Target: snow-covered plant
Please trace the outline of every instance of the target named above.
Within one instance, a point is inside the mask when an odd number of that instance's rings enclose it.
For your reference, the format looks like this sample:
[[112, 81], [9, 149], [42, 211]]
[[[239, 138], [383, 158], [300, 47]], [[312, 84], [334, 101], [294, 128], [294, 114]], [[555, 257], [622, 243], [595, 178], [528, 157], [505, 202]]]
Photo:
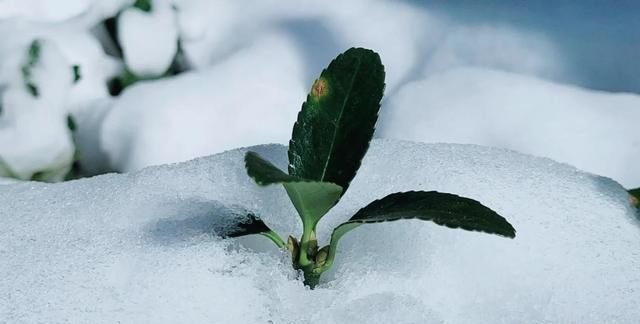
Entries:
[[30, 41], [27, 46], [19, 47], [13, 52], [6, 54], [9, 58], [6, 67], [9, 77], [5, 80], [5, 84], [0, 83], [0, 101], [5, 104], [0, 111], [0, 176], [25, 180], [46, 181], [50, 182], [61, 181], [69, 176], [77, 154], [72, 136], [76, 126], [67, 103], [67, 95], [73, 85], [80, 81], [82, 74], [80, 65], [67, 62], [52, 41], [36, 38]]
[[303, 230], [300, 239], [289, 235], [287, 243], [254, 214], [249, 215], [249, 221], [241, 225], [238, 230], [227, 235], [233, 237], [251, 234], [261, 234], [272, 240], [278, 247], [287, 249], [291, 254], [293, 267], [303, 273], [305, 284], [312, 288], [317, 285], [322, 274], [334, 264], [339, 239], [352, 230], [364, 224], [410, 219], [430, 221], [442, 226], [489, 233], [514, 238], [515, 230], [504, 218], [477, 201], [452, 194], [433, 191], [413, 191], [393, 193], [369, 204], [360, 210], [351, 218], [334, 229], [328, 245], [320, 247], [316, 237], [316, 226], [322, 218], [344, 195], [355, 176], [367, 151], [374, 132], [384, 88], [385, 71], [378, 54], [368, 49], [352, 48], [335, 58], [313, 84], [294, 126], [288, 152], [289, 161], [288, 174], [253, 152], [247, 152], [245, 158], [247, 173], [259, 185], [282, 184], [301, 218]]
[[110, 82], [111, 94], [117, 95], [126, 88], [140, 81], [159, 79], [179, 74], [188, 68], [182, 52], [178, 28], [175, 15], [176, 7], [167, 1], [136, 0], [130, 7], [122, 9], [116, 16], [105, 21], [105, 25], [112, 42], [117, 56], [123, 60], [123, 69], [120, 75]]

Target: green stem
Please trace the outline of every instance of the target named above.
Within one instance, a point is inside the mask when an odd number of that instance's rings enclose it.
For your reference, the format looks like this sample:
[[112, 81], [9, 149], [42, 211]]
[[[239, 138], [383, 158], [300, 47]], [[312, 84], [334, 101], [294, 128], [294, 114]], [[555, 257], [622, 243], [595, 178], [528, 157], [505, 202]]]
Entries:
[[278, 248], [285, 248], [286, 246], [285, 242], [282, 239], [277, 233], [272, 230], [269, 231], [260, 233], [260, 235], [262, 235], [268, 238], [278, 246]]

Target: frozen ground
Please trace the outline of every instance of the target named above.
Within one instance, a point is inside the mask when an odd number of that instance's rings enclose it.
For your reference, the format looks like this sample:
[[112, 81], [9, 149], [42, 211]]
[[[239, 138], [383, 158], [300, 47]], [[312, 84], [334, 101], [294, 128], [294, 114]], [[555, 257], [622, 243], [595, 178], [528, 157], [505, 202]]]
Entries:
[[[613, 180], [581, 172], [567, 165], [506, 150], [469, 145], [422, 144], [376, 139], [348, 193], [320, 225], [320, 240], [326, 240], [329, 228], [352, 215], [360, 206], [394, 191], [422, 189], [452, 192], [477, 199], [506, 217], [518, 231], [515, 240], [443, 228], [415, 221], [363, 226], [343, 239], [334, 270], [314, 292], [306, 289], [297, 281], [285, 255], [268, 246], [272, 243], [260, 238], [225, 241], [210, 234], [210, 230], [232, 219], [231, 210], [243, 208], [258, 212], [266, 222], [283, 235], [300, 231], [296, 214], [281, 187], [258, 188], [245, 174], [242, 161], [244, 148], [184, 163], [150, 168], [130, 174], [112, 174], [58, 184], [26, 183], [7, 185], [0, 190], [0, 311], [0, 322], [15, 323], [357, 323], [634, 323], [640, 316], [640, 221], [629, 205], [625, 190]], [[285, 147], [272, 145], [253, 148], [283, 167], [286, 162]]]

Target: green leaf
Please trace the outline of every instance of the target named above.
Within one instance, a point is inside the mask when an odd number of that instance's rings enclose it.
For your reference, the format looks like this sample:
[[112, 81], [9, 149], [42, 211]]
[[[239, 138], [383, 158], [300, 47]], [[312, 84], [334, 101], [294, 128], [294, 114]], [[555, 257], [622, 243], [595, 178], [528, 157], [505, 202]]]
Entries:
[[411, 192], [394, 193], [373, 202], [358, 211], [351, 219], [335, 228], [331, 239], [328, 259], [326, 263], [330, 266], [333, 261], [339, 239], [346, 233], [363, 224], [393, 221], [404, 219], [416, 219], [430, 221], [443, 226], [500, 235], [511, 238], [515, 237], [515, 229], [502, 216], [475, 200], [451, 194], [432, 191], [409, 191]]
[[336, 204], [340, 197], [342, 192], [342, 188], [336, 184], [324, 182], [287, 182], [283, 184], [291, 200], [302, 219], [303, 225], [309, 227], [312, 231], [320, 219]]
[[640, 188], [636, 188], [628, 191], [631, 197], [631, 201], [632, 205], [636, 207], [640, 207]]
[[245, 156], [245, 165], [249, 176], [255, 180], [258, 185], [267, 185], [279, 183], [283, 184], [291, 200], [302, 219], [304, 225], [313, 229], [322, 216], [336, 204], [341, 195], [342, 191], [341, 187], [333, 183], [309, 181], [293, 176], [288, 175], [268, 161], [267, 161], [254, 152], [248, 151]]
[[367, 49], [351, 48], [333, 60], [314, 83], [310, 91], [294, 126], [288, 152], [289, 160], [289, 175], [309, 180], [334, 183], [342, 187], [345, 192], [360, 166], [374, 132], [384, 88], [384, 68], [377, 53]]
[[262, 235], [268, 238], [274, 242], [280, 249], [286, 246], [284, 242], [279, 235], [269, 228], [263, 221], [253, 214], [249, 213], [245, 222], [236, 224], [236, 226], [226, 232], [220, 233], [219, 234], [224, 237], [228, 237], [232, 238], [244, 236], [257, 234]]
[[256, 183], [263, 186], [278, 183], [302, 181], [302, 179], [287, 174], [278, 168], [255, 152], [249, 151], [245, 154], [245, 165], [248, 175], [256, 181]]

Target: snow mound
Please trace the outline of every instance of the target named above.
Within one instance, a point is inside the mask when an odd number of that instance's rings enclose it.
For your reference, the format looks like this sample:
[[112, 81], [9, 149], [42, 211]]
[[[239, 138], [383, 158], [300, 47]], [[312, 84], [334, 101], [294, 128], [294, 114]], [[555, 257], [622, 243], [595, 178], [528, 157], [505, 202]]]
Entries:
[[178, 49], [178, 32], [173, 11], [170, 2], [156, 1], [151, 12], [145, 12], [136, 8], [130, 8], [122, 12], [119, 18], [118, 38], [121, 40], [126, 64], [129, 69], [138, 76], [160, 76], [168, 70]]
[[[253, 210], [282, 235], [300, 233], [298, 218], [280, 186], [259, 188], [246, 176], [243, 164], [244, 148], [179, 164], [148, 168], [132, 174], [113, 174], [57, 184], [27, 183], [5, 185], [0, 192], [0, 313], [0, 317], [10, 323], [63, 322], [86, 323], [357, 323], [570, 323], [630, 323], [640, 318], [640, 224], [623, 188], [612, 180], [581, 172], [570, 166], [501, 149], [469, 145], [423, 144], [376, 139], [348, 193], [319, 226], [320, 240], [326, 242], [330, 229], [370, 201], [392, 192], [423, 189], [455, 193], [477, 199], [506, 217], [519, 232], [514, 240], [483, 234], [443, 228], [427, 223], [409, 221], [363, 226], [343, 238], [333, 272], [328, 273], [317, 290], [309, 291], [297, 280], [285, 254], [270, 248], [271, 243], [260, 237], [225, 241], [211, 234], [211, 230], [234, 220], [234, 210]], [[251, 147], [284, 168], [287, 148], [278, 145]]]
[[383, 137], [426, 142], [447, 142], [486, 145], [518, 150], [525, 153], [547, 157], [576, 166], [587, 171], [613, 178], [628, 187], [640, 187], [640, 175], [636, 167], [636, 161], [640, 160], [640, 137], [636, 121], [640, 119], [640, 96], [629, 94], [616, 94], [587, 90], [515, 74], [479, 68], [461, 68], [438, 74], [407, 85], [386, 103], [384, 124], [378, 135]]
[[101, 147], [108, 155], [113, 168], [120, 171], [130, 171], [153, 165], [183, 161], [236, 147], [253, 145], [265, 142], [287, 143], [291, 133], [291, 125], [295, 122], [298, 112], [307, 92], [302, 82], [303, 63], [291, 39], [275, 31], [269, 36], [244, 49], [226, 60], [208, 69], [183, 74], [174, 78], [142, 83], [127, 89], [115, 102], [107, 114], [101, 128]]

